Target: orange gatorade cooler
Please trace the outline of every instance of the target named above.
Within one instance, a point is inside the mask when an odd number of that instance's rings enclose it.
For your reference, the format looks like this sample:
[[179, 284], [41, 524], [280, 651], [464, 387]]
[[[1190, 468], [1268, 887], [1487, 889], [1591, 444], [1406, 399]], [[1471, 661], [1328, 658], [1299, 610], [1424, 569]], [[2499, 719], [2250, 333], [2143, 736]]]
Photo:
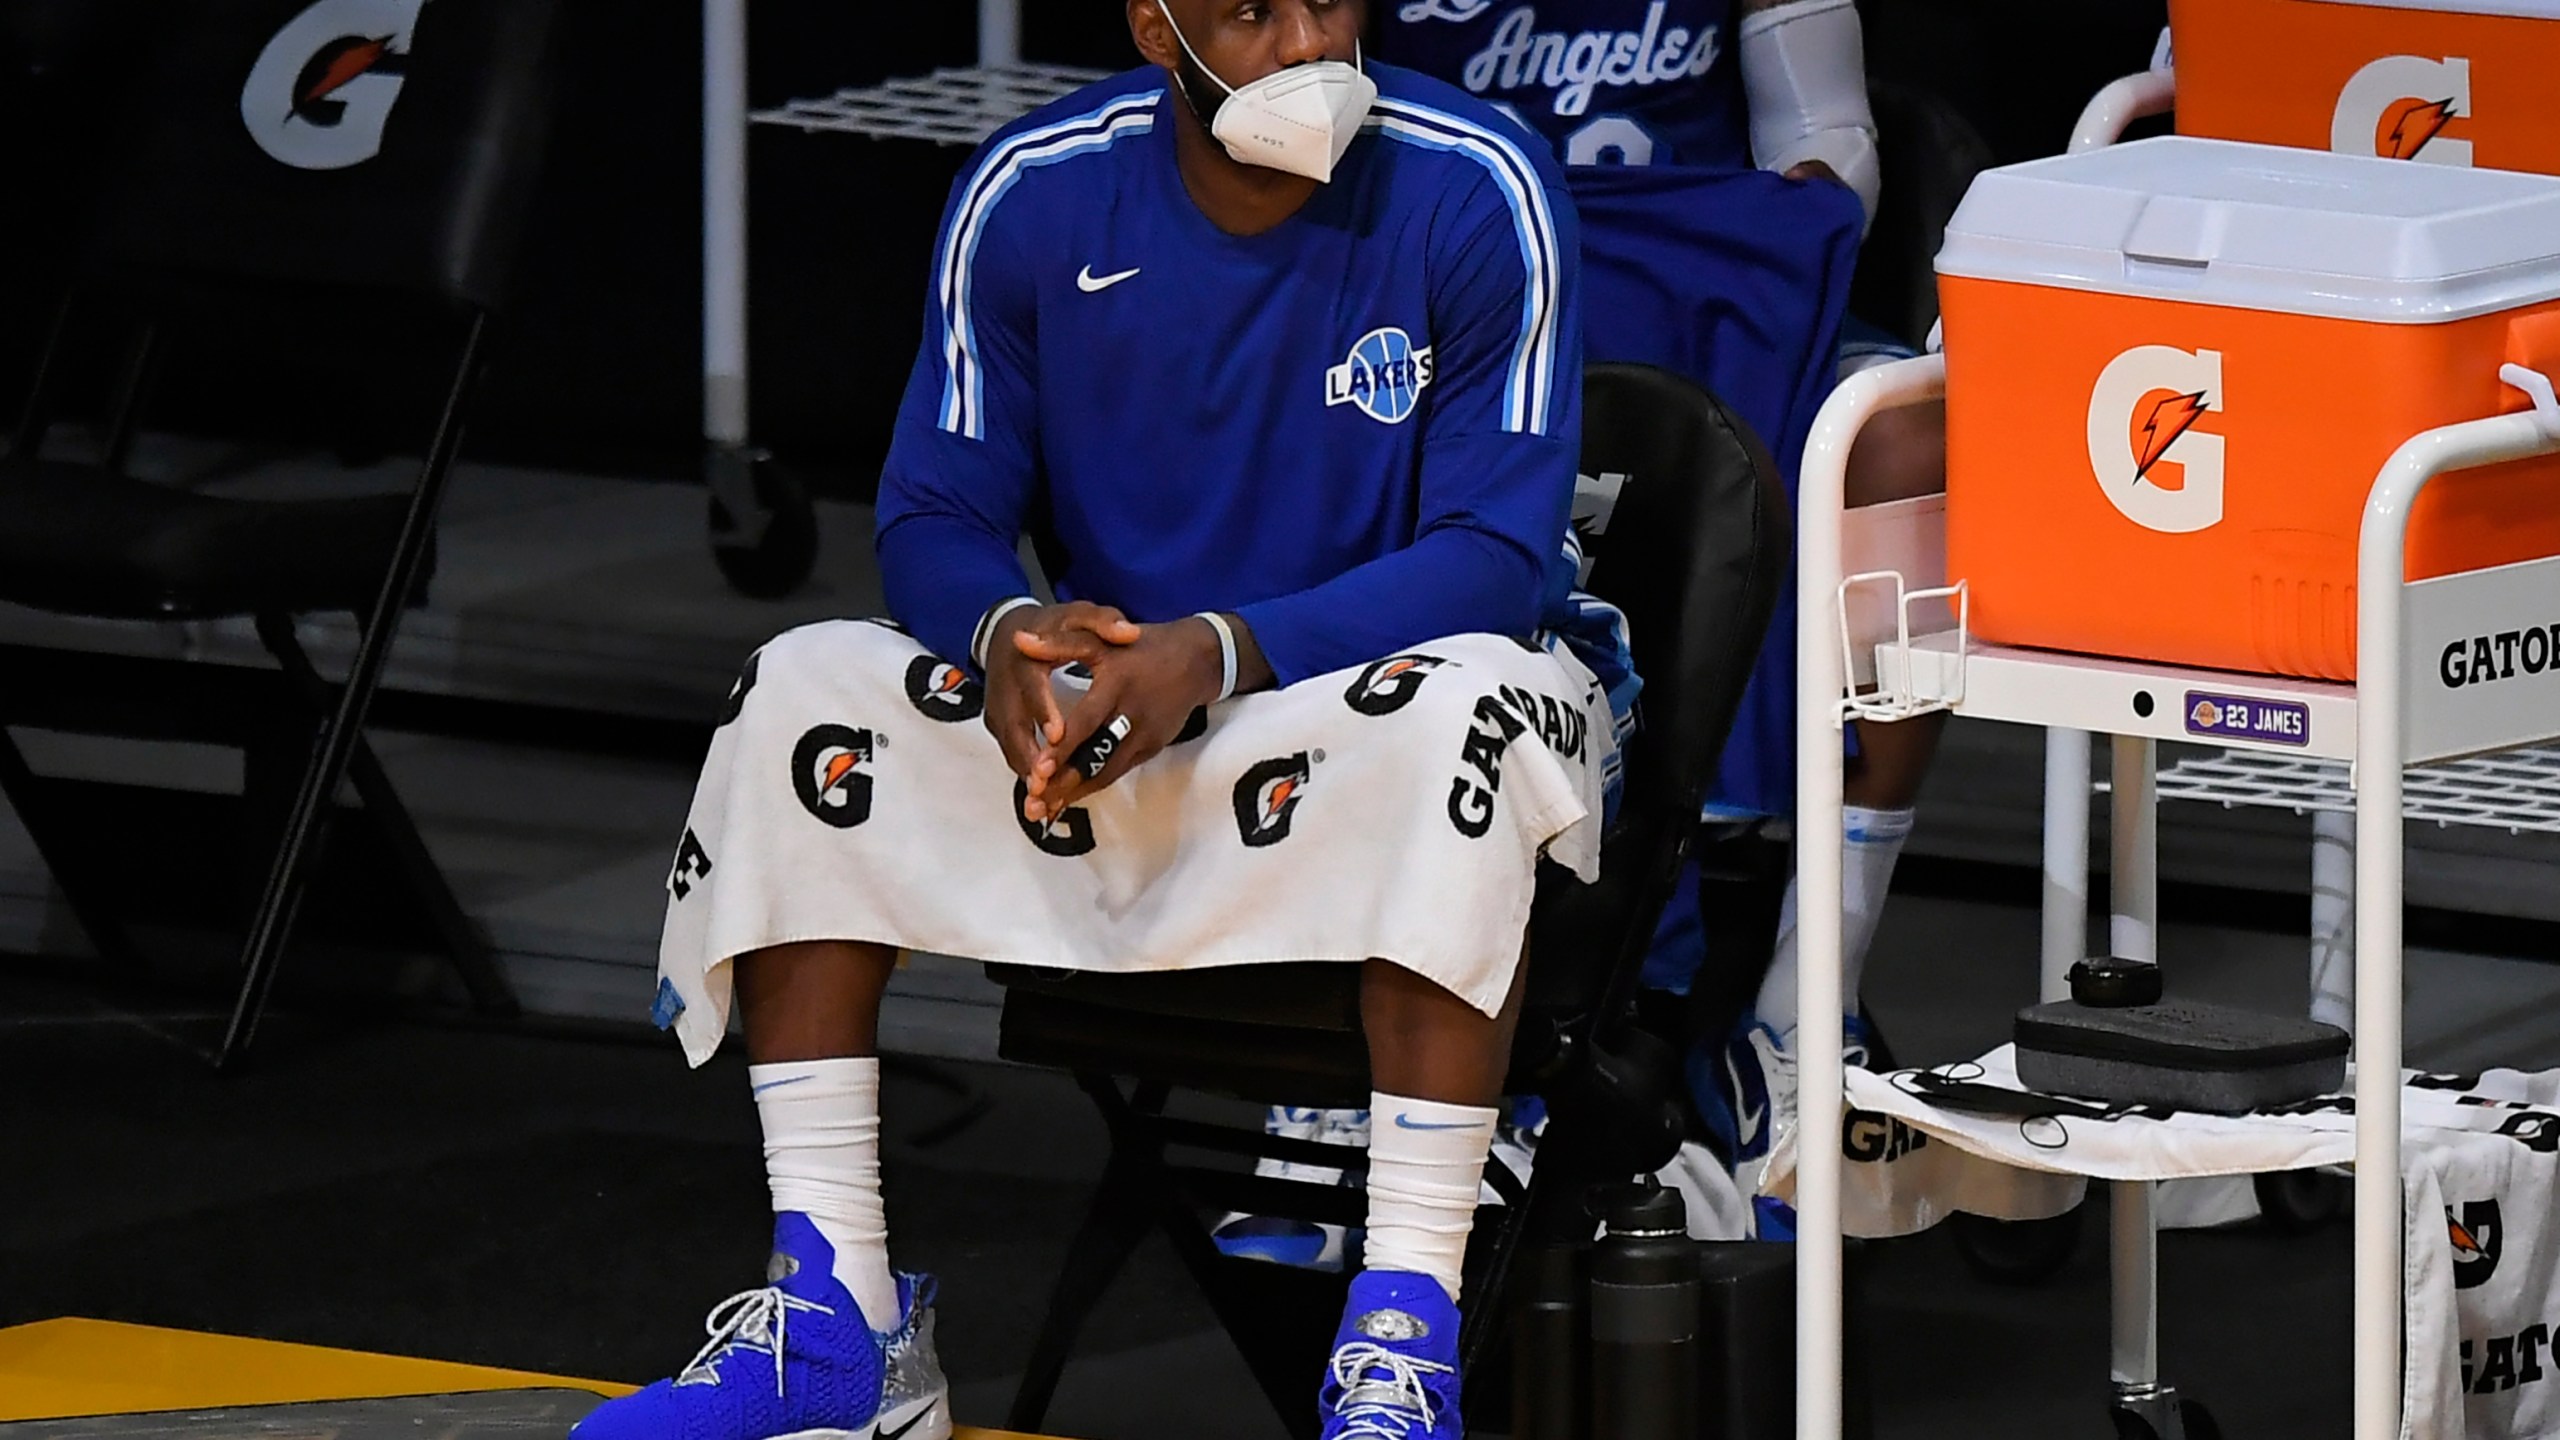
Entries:
[[2171, 0], [2179, 130], [2182, 134], [2287, 145], [2453, 166], [2524, 170], [2560, 176], [2560, 0]]
[[[2529, 407], [2498, 375], [2504, 362], [2560, 368], [2560, 178], [2398, 163], [2172, 136], [1994, 170], [1979, 177], [1953, 219], [1938, 259], [1947, 361], [1949, 575], [1969, 583], [1973, 632], [1992, 642], [2301, 677], [2353, 678], [2356, 549], [2364, 500], [2381, 465], [2409, 437], [2433, 427]], [[2459, 473], [2432, 483], [2412, 516], [2407, 573], [2411, 580], [2560, 554], [2560, 456]]]

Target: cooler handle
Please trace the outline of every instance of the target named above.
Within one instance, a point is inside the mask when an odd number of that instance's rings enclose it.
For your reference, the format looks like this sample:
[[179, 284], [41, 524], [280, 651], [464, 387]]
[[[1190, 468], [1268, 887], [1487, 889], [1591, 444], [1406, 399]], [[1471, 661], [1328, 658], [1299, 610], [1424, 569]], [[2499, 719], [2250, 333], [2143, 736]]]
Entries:
[[2543, 433], [2555, 441], [2560, 441], [2560, 395], [2556, 395], [2553, 380], [2544, 372], [2516, 362], [2501, 365], [2499, 376], [2504, 383], [2524, 393], [2531, 402], [2531, 408]]

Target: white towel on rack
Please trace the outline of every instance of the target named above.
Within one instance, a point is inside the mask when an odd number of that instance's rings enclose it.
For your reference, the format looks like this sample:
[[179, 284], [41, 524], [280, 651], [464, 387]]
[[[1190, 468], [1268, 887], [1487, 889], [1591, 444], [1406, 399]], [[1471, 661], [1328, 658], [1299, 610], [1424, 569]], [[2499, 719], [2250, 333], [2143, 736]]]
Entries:
[[[2473, 1077], [2409, 1073], [2403, 1095], [2406, 1308], [2405, 1440], [2550, 1440], [2560, 1428], [2560, 1211], [2553, 1206], [2560, 1172], [2560, 1072], [2493, 1070]], [[1959, 1210], [2012, 1220], [2061, 1214], [2081, 1198], [2087, 1180], [2160, 1180], [2345, 1165], [2353, 1161], [2355, 1116], [2345, 1095], [2242, 1117], [2121, 1109], [2104, 1118], [2008, 1119], [1941, 1109], [1887, 1075], [1854, 1070], [1847, 1075], [1843, 1217], [1847, 1234], [1878, 1237], [1915, 1233]], [[1955, 1072], [1962, 1078], [2018, 1089], [2012, 1049], [2006, 1046]], [[1795, 1135], [1782, 1136], [1764, 1184], [1770, 1194], [1794, 1199]]]

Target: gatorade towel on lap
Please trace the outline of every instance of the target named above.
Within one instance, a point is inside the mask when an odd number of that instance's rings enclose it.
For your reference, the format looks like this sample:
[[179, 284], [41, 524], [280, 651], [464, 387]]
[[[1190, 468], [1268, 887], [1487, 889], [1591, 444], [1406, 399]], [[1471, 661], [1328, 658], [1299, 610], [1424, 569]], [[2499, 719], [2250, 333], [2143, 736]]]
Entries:
[[[1660, 365], [1704, 385], [1748, 423], [1775, 457], [1792, 506], [1812, 420], [1835, 383], [1837, 352], [1863, 217], [1857, 199], [1846, 187], [1758, 172], [1655, 167], [1569, 166], [1567, 182], [1583, 222], [1582, 248], [1587, 359]], [[1795, 597], [1791, 567], [1754, 674], [1739, 711], [1709, 800], [1712, 808], [1734, 812], [1783, 815], [1793, 810]]]

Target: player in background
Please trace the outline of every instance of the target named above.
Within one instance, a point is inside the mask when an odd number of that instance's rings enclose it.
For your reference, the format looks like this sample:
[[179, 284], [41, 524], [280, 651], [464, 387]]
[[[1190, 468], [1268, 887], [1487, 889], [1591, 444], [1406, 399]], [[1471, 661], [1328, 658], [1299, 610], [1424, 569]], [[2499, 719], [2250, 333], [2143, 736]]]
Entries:
[[[722, 1043], [733, 995], [742, 1014], [776, 1217], [769, 1279], [712, 1311], [710, 1341], [680, 1374], [592, 1412], [579, 1440], [942, 1440], [952, 1429], [930, 1330], [932, 1282], [891, 1270], [880, 1187], [877, 1016], [899, 950], [1077, 970], [1131, 971], [1288, 960], [1358, 964], [1374, 1085], [1366, 1252], [1318, 1391], [1324, 1440], [1458, 1440], [1460, 1271], [1520, 1003], [1525, 915], [1542, 857], [1593, 878], [1624, 674], [1586, 667], [1567, 642], [1581, 373], [1576, 223], [1556, 165], [1490, 107], [1430, 78], [1361, 61], [1358, 0], [1126, 0], [1145, 68], [1096, 84], [997, 132], [961, 173], [937, 245], [925, 330], [880, 485], [877, 548], [894, 625], [838, 620], [781, 635], [748, 662], [713, 740], [670, 881], [657, 1014], [699, 1065]], [[1017, 556], [1025, 535], [1040, 542], [1057, 603], [1040, 604]]]
[[[1549, 144], [1580, 194], [1586, 167], [1670, 167], [1703, 172], [1762, 169], [1808, 185], [1847, 186], [1871, 222], [1881, 185], [1859, 18], [1851, 0], [1400, 0], [1380, 5], [1375, 42], [1379, 56], [1435, 75], [1495, 104]], [[1691, 1084], [1747, 1195], [1755, 1185], [1775, 1132], [1794, 1122], [1797, 963], [1794, 883], [1789, 883], [1774, 954], [1752, 1007], [1729, 1039], [1692, 1050]], [[1844, 943], [1849, 1063], [1864, 1063], [1868, 1037], [1856, 1011], [1861, 975], [1944, 716], [1929, 716], [1890, 725], [1857, 724], [1847, 774]], [[1742, 707], [1707, 814], [1710, 823], [1754, 823], [1793, 811], [1793, 645], [1782, 613]], [[1865, 429], [1848, 466], [1848, 503], [1856, 507], [1944, 491], [1944, 410], [1934, 405], [1886, 413]], [[1643, 236], [1617, 236], [1608, 226], [1655, 227], [1653, 216], [1585, 199], [1594, 319], [1585, 342], [1590, 359], [1652, 359], [1686, 338], [1645, 334], [1647, 326], [1685, 321], [1687, 311], [1602, 305], [1598, 274], [1603, 250], [1644, 248]], [[1846, 276], [1813, 263], [1779, 272], [1702, 250], [1686, 280], [1785, 323], [1797, 323], [1771, 285], [1845, 286]], [[1836, 377], [1913, 354], [1900, 340], [1849, 316], [1841, 328]], [[1647, 971], [1648, 984], [1684, 991], [1703, 954], [1699, 940], [1677, 933], [1676, 911]], [[1797, 474], [1781, 432], [1810, 422], [1800, 403], [1785, 417], [1752, 415], [1780, 457], [1791, 496]], [[1761, 1206], [1761, 1233], [1789, 1233], [1792, 1220], [1774, 1202]], [[1704, 374], [1694, 376], [1735, 400], [1733, 385]]]

